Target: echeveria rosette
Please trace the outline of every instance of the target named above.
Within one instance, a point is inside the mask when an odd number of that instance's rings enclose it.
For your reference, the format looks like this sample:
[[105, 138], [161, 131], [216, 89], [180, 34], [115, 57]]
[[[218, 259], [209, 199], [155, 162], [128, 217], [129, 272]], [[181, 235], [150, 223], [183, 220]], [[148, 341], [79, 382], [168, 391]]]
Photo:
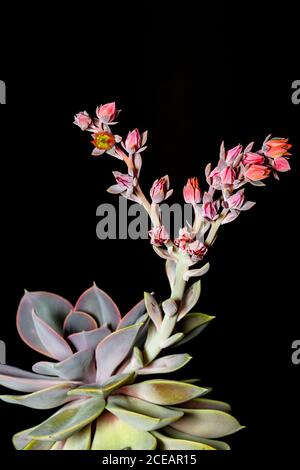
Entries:
[[[159, 320], [162, 316], [160, 308], [152, 295], [148, 294], [122, 318], [119, 309], [109, 296], [95, 285], [82, 294], [74, 307], [61, 296], [45, 292], [26, 292], [20, 303], [17, 314], [17, 325], [20, 336], [28, 346], [51, 359], [34, 364], [31, 372], [5, 365], [0, 365], [0, 384], [23, 394], [0, 396], [3, 401], [36, 409], [58, 409], [44, 422], [13, 436], [14, 447], [19, 450], [108, 450], [128, 448], [137, 449], [229, 449], [228, 445], [213, 439], [233, 433], [241, 428], [239, 424], [230, 414], [230, 407], [226, 404], [202, 398], [209, 390], [188, 381], [165, 380], [156, 378], [143, 380], [143, 376], [166, 374], [184, 367], [192, 358], [187, 354], [170, 354], [147, 361], [146, 354], [149, 347], [149, 331], [159, 326]], [[180, 320], [176, 335], [181, 337], [177, 344], [182, 344], [199, 334], [212, 318], [207, 315], [189, 312], [199, 297], [188, 295], [179, 311]], [[197, 421], [199, 429], [190, 429], [190, 419]]]

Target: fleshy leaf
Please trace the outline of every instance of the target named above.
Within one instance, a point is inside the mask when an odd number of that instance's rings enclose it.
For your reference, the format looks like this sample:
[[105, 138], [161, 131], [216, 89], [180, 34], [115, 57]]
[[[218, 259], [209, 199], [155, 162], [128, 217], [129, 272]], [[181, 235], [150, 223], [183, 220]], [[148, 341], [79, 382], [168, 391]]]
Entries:
[[164, 349], [174, 345], [178, 343], [184, 336], [185, 335], [181, 332], [178, 332], [171, 336], [166, 340], [163, 341], [160, 345], [162, 349]]
[[211, 439], [227, 436], [236, 432], [243, 428], [234, 417], [222, 411], [206, 409], [191, 409], [179, 408], [185, 411], [184, 416], [177, 422], [172, 424], [173, 428], [183, 432], [192, 434], [201, 437]]
[[212, 447], [216, 450], [230, 450], [230, 446], [226, 443], [218, 440], [207, 439], [196, 436], [178, 431], [170, 427], [165, 427], [163, 431], [167, 436], [177, 439], [181, 439], [189, 441], [193, 441], [201, 443]]
[[215, 400], [208, 399], [204, 398], [196, 398], [192, 400], [183, 404], [182, 406], [183, 408], [192, 409], [210, 409], [223, 411], [227, 413], [231, 413], [231, 406], [227, 403]]
[[[53, 444], [50, 450], [53, 451], [59, 451], [64, 450], [65, 441], [59, 441], [55, 442], [55, 444], [51, 443]], [[44, 441], [39, 441], [42, 442]]]
[[137, 371], [138, 375], [157, 374], [165, 373], [169, 373], [177, 370], [181, 368], [187, 364], [192, 358], [189, 354], [175, 354], [159, 358], [153, 361], [147, 366]]
[[71, 390], [68, 394], [70, 396], [97, 396], [106, 397], [115, 390], [121, 387], [121, 386], [132, 382], [134, 378], [135, 374], [133, 373], [126, 374], [120, 374], [113, 376], [106, 382], [102, 386], [95, 384], [83, 385], [75, 389]]
[[215, 317], [200, 313], [188, 313], [182, 320], [178, 326], [178, 329], [184, 333], [184, 337], [176, 344], [176, 347], [185, 343], [191, 340], [197, 336], [203, 331], [210, 321], [214, 319]]
[[84, 292], [76, 304], [75, 310], [82, 311], [88, 313], [97, 318], [100, 325], [106, 324], [114, 330], [117, 328], [118, 324], [121, 319], [121, 315], [118, 308], [111, 298], [103, 291], [94, 284], [91, 288]]
[[16, 450], [48, 450], [53, 444], [53, 442], [49, 441], [40, 441], [34, 440], [33, 441], [31, 437], [29, 437], [30, 432], [34, 429], [34, 427], [22, 431], [15, 434], [13, 437], [12, 441], [14, 446]]
[[96, 430], [92, 445], [92, 450], [118, 450], [122, 449], [145, 450], [154, 450], [156, 447], [156, 439], [148, 432], [139, 430], [123, 421], [111, 413], [106, 411], [98, 418], [97, 423]]
[[75, 333], [69, 336], [68, 339], [74, 346], [78, 351], [82, 350], [91, 349], [95, 349], [102, 340], [111, 333], [111, 330], [105, 326], [101, 327], [91, 331], [84, 331], [79, 333]]
[[119, 393], [143, 399], [143, 400], [162, 405], [172, 405], [182, 403], [190, 400], [206, 393], [210, 390], [209, 389], [196, 386], [196, 385], [170, 380], [153, 379], [139, 383], [125, 386], [120, 389]]
[[41, 440], [45, 440], [60, 441], [66, 439], [74, 433], [80, 430], [98, 417], [102, 412], [105, 406], [105, 402], [102, 398], [98, 397], [96, 398], [92, 398], [74, 401], [74, 402], [65, 406], [45, 421], [36, 427], [30, 432], [30, 436], [34, 439]]
[[117, 329], [121, 329], [125, 327], [130, 326], [134, 324], [139, 320], [141, 316], [145, 314], [146, 310], [144, 299], [143, 299], [132, 308], [120, 321]]
[[25, 406], [36, 409], [49, 409], [57, 407], [62, 405], [72, 400], [72, 398], [67, 397], [67, 392], [76, 386], [75, 384], [71, 383], [63, 383], [26, 395], [13, 396], [9, 395], [1, 395], [0, 398], [4, 401], [8, 403], [16, 404]]
[[57, 360], [62, 361], [68, 358], [73, 354], [71, 349], [67, 342], [52, 328], [45, 322], [41, 319], [40, 319], [33, 309], [32, 314], [33, 324], [35, 328], [37, 334], [43, 346], [48, 353], [47, 355]]
[[180, 439], [175, 439], [164, 435], [164, 434], [154, 431], [152, 434], [157, 438], [159, 448], [163, 450], [215, 450], [214, 448], [208, 445], [199, 442], [191, 441]]
[[64, 336], [68, 336], [75, 333], [97, 329], [98, 326], [96, 320], [86, 313], [85, 312], [71, 311], [65, 319], [63, 327]]
[[85, 427], [79, 431], [70, 436], [66, 441], [65, 445], [64, 446], [64, 450], [90, 450], [91, 444], [91, 426], [89, 423], [89, 425]]
[[209, 263], [206, 263], [204, 266], [198, 269], [187, 270], [184, 274], [183, 277], [184, 280], [187, 281], [192, 277], [200, 277], [204, 275], [209, 271], [210, 265]]
[[26, 292], [20, 302], [17, 314], [17, 326], [19, 334], [23, 341], [33, 349], [45, 355], [49, 356], [49, 353], [39, 338], [34, 325], [32, 317], [32, 309], [36, 312], [39, 318], [45, 322], [59, 334], [61, 334], [65, 318], [73, 307], [68, 301], [61, 297], [51, 293], [43, 292]]
[[106, 409], [124, 421], [136, 428], [145, 431], [149, 431], [161, 428], [168, 425], [183, 416], [183, 412], [172, 410], [158, 405], [153, 404], [137, 398], [121, 396], [122, 395], [116, 395], [108, 398]]
[[52, 386], [56, 384], [61, 384], [63, 381], [53, 377], [48, 377], [44, 375], [40, 375], [29, 372], [13, 367], [5, 365], [0, 365], [0, 384], [12, 390], [23, 392], [33, 392], [47, 388]]
[[108, 380], [115, 370], [128, 355], [133, 347], [138, 332], [142, 324], [137, 324], [124, 328], [113, 333], [106, 337], [97, 347], [96, 351], [97, 373], [97, 383], [103, 384], [104, 382]]
[[63, 361], [58, 363], [44, 362], [40, 362], [34, 365], [33, 368], [34, 371], [40, 373], [54, 375], [66, 380], [84, 380], [92, 382], [95, 381], [96, 372], [95, 367], [95, 359], [93, 350], [84, 350], [76, 353], [67, 359]]
[[154, 297], [150, 294], [146, 292], [144, 293], [145, 305], [149, 316], [155, 325], [155, 326], [158, 331], [160, 327], [162, 322], [162, 316], [160, 308], [157, 302]]
[[198, 280], [188, 288], [184, 295], [179, 308], [177, 321], [181, 320], [195, 305], [197, 302], [200, 296], [201, 290], [201, 282], [202, 281]]

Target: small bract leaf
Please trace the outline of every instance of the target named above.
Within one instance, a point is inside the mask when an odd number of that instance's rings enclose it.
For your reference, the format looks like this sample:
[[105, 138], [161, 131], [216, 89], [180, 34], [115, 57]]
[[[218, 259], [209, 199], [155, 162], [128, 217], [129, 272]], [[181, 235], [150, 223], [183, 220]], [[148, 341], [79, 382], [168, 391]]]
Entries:
[[162, 322], [162, 316], [160, 308], [154, 297], [150, 294], [146, 292], [144, 294], [145, 301], [145, 305], [149, 316], [155, 325], [155, 326], [158, 331], [160, 327]]
[[201, 291], [201, 281], [199, 280], [192, 285], [188, 288], [183, 297], [178, 313], [178, 317], [177, 321], [180, 321], [195, 305], [199, 299]]
[[164, 349], [178, 343], [184, 336], [185, 335], [181, 332], [178, 332], [173, 335], [166, 340], [163, 341], [160, 345], [162, 349]]

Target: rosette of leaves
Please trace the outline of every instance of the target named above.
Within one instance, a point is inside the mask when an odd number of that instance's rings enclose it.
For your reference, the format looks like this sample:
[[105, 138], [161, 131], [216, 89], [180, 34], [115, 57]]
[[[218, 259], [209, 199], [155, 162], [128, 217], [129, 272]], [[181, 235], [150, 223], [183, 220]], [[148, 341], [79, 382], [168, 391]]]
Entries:
[[209, 389], [196, 385], [194, 381], [177, 381], [159, 377], [184, 367], [192, 358], [187, 354], [162, 354], [170, 347], [187, 341], [199, 334], [213, 317], [198, 313], [189, 313], [198, 297], [196, 288], [183, 299], [174, 335], [162, 344], [155, 354], [151, 354], [151, 339], [157, 334], [158, 339], [162, 316], [161, 309], [152, 295], [148, 294], [122, 318], [117, 306], [107, 294], [94, 285], [81, 296], [74, 307], [65, 299], [57, 295], [44, 292], [26, 292], [20, 303], [17, 315], [17, 326], [20, 336], [27, 345], [50, 359], [33, 364], [32, 373], [6, 365], [0, 365], [0, 385], [22, 393], [22, 395], [1, 395], [3, 401], [36, 409], [57, 409], [46, 421], [18, 433], [13, 438], [14, 447], [19, 450], [59, 450], [170, 449], [228, 450], [229, 446], [218, 439], [242, 429], [237, 420], [231, 416], [229, 404], [204, 398]]

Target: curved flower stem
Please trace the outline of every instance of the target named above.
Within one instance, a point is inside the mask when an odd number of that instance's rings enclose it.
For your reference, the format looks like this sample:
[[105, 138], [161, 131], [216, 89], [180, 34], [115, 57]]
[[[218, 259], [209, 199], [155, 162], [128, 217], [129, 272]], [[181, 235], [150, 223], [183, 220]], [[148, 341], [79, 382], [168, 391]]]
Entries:
[[207, 237], [205, 241], [206, 246], [209, 247], [213, 244], [216, 238], [217, 233], [224, 219], [228, 212], [228, 209], [224, 209], [220, 215], [218, 219], [213, 222]]

